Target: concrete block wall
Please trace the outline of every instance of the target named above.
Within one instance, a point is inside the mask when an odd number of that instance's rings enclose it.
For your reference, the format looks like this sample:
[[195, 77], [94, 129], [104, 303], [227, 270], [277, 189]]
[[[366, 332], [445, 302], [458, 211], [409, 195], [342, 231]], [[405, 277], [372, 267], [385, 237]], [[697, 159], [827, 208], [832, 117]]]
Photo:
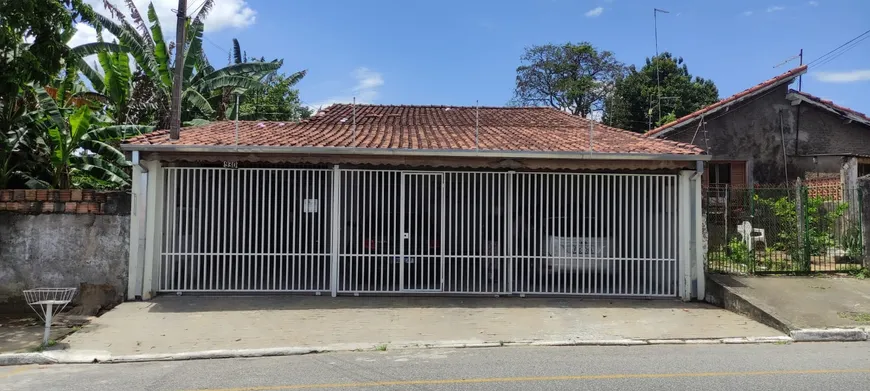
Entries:
[[112, 192], [85, 190], [0, 190], [0, 312], [15, 312], [24, 309], [22, 290], [39, 287], [77, 287], [82, 283], [113, 285], [121, 293], [126, 292], [129, 245], [130, 211], [130, 194], [126, 192]]

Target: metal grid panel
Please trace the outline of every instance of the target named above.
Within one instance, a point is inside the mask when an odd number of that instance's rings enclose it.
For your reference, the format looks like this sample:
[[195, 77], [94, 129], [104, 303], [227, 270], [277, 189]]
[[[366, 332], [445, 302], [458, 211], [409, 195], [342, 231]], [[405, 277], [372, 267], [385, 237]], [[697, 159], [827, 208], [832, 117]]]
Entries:
[[445, 292], [466, 294], [499, 294], [510, 293], [511, 279], [509, 272], [511, 228], [512, 212], [509, 204], [510, 196], [509, 189], [510, 173], [486, 172], [454, 172], [446, 174], [445, 187], [445, 274]]
[[330, 290], [330, 218], [331, 170], [309, 169], [246, 168], [238, 169], [176, 167], [165, 169], [164, 218], [164, 236], [161, 262], [159, 290], [173, 292], [321, 292]]
[[514, 292], [522, 294], [552, 294], [614, 296], [673, 296], [677, 295], [676, 176], [666, 175], [517, 173], [513, 185], [516, 235], [514, 247]]
[[402, 173], [398, 171], [366, 170], [340, 170], [341, 185], [340, 218], [341, 223], [339, 249], [338, 292], [346, 293], [351, 292], [382, 293], [399, 292], [401, 288], [400, 276], [402, 267], [400, 261], [403, 257], [403, 247], [401, 243], [401, 219]]

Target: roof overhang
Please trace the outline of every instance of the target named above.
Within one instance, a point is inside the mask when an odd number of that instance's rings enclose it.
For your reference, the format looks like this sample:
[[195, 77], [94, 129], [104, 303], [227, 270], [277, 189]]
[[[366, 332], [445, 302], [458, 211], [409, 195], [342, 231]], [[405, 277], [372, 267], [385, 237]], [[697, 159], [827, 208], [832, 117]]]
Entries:
[[805, 103], [827, 111], [834, 114], [842, 117], [849, 121], [857, 122], [865, 125], [870, 126], [870, 120], [867, 119], [846, 110], [839, 110], [831, 106], [821, 102], [819, 102], [804, 95], [796, 92], [791, 92], [787, 94], [787, 99], [791, 101], [793, 106], [794, 105]]
[[693, 123], [698, 119], [702, 119], [722, 111], [730, 111], [730, 108], [740, 103], [752, 100], [768, 92], [785, 84], [790, 84], [798, 77], [806, 73], [806, 68], [786, 78], [770, 84], [748, 94], [721, 104], [721, 105], [711, 109], [692, 117], [686, 118], [676, 123], [651, 134], [647, 133], [648, 137], [653, 138], [658, 138], [678, 129]]
[[700, 154], [694, 155], [670, 154], [630, 153], [578, 152], [515, 151], [481, 150], [453, 150], [362, 148], [334, 147], [286, 147], [264, 146], [215, 146], [122, 144], [121, 149], [126, 151], [191, 153], [230, 153], [263, 154], [333, 155], [403, 156], [454, 157], [481, 158], [551, 159], [584, 160], [624, 160], [671, 161], [709, 161], [712, 156]]

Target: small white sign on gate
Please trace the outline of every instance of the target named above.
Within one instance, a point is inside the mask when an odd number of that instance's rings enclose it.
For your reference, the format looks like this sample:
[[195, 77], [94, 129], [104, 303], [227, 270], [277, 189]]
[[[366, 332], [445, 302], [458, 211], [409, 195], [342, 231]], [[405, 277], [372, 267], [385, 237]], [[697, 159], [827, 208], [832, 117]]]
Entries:
[[303, 212], [306, 213], [318, 213], [319, 211], [319, 200], [317, 199], [305, 199], [304, 201], [303, 208]]

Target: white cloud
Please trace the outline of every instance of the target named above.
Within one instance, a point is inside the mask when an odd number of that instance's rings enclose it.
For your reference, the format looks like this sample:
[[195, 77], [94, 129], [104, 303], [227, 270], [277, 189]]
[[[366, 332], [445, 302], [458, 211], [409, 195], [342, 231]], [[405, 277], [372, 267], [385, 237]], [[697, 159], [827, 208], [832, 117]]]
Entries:
[[820, 4], [816, 1], [810, 1], [809, 0], [808, 5], [813, 6], [817, 6]]
[[860, 69], [856, 70], [839, 72], [819, 72], [815, 73], [816, 79], [823, 82], [836, 83], [849, 83], [866, 81], [870, 81], [870, 69]]
[[382, 74], [365, 67], [358, 67], [351, 74], [355, 80], [354, 86], [337, 95], [316, 103], [309, 105], [312, 109], [317, 110], [328, 106], [335, 103], [351, 103], [356, 97], [356, 103], [364, 104], [365, 103], [373, 103], [377, 98], [379, 94], [378, 89], [385, 83]]
[[771, 6], [767, 8], [766, 12], [770, 13], [771, 12], [776, 12], [780, 11], [785, 10], [785, 7], [781, 6]]
[[[228, 28], [244, 28], [256, 22], [256, 11], [250, 8], [246, 0], [214, 0], [214, 4], [205, 22], [206, 31], [212, 32]], [[178, 8], [178, 0], [133, 0], [143, 19], [150, 26], [147, 16], [148, 4], [152, 2], [164, 33], [169, 41], [169, 37], [175, 37], [176, 15], [172, 10]], [[85, 0], [85, 2], [91, 4], [95, 11], [105, 15], [110, 15], [104, 6], [103, 0]], [[202, 2], [198, 0], [188, 1], [188, 15], [196, 15]], [[122, 11], [129, 21], [129, 11], [124, 0], [108, 0]]]
[[745, 16], [749, 16], [753, 15], [754, 12], [750, 10], [751, 11], [744, 11], [743, 14]]
[[587, 17], [596, 17], [600, 16], [603, 12], [604, 8], [599, 6], [586, 12], [585, 15]]

